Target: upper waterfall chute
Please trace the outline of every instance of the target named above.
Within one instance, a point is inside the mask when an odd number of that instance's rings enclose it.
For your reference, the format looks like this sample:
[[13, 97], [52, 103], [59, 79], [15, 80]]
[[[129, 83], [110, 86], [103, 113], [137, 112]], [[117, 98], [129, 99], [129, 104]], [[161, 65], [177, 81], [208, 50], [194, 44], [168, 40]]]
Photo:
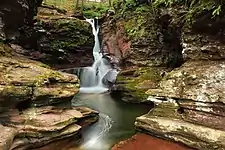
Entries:
[[108, 90], [108, 86], [107, 85], [103, 83], [103, 79], [106, 74], [112, 69], [111, 65], [107, 61], [104, 57], [103, 59], [103, 55], [101, 51], [100, 44], [99, 40], [98, 35], [100, 28], [97, 21], [97, 23], [95, 23], [95, 19], [86, 19], [87, 22], [91, 24], [94, 37], [95, 41], [93, 52], [94, 62], [91, 67], [86, 67], [82, 69], [82, 72], [80, 76], [81, 84], [81, 86], [80, 91], [84, 93], [99, 93], [104, 92]]

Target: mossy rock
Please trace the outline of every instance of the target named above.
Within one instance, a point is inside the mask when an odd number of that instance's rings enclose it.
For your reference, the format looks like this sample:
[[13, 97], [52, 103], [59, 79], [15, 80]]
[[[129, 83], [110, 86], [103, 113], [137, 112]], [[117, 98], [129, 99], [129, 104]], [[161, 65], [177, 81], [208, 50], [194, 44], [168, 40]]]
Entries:
[[[117, 77], [116, 84], [123, 87], [123, 95], [122, 99], [126, 101], [139, 102], [145, 102], [148, 96], [145, 92], [150, 88], [154, 88], [157, 87], [159, 82], [162, 78], [160, 74], [160, 71], [156, 68], [151, 68], [143, 67], [141, 68], [131, 69], [120, 72]], [[130, 100], [125, 100], [128, 99]]]
[[4, 41], [0, 41], [0, 56], [11, 56], [12, 55], [11, 52], [12, 54], [12, 49], [7, 45], [2, 42]]
[[84, 20], [82, 20], [74, 18], [64, 18], [60, 19], [51, 19], [44, 22], [42, 22], [42, 24], [46, 30], [47, 30], [51, 33], [49, 37], [48, 37], [50, 45], [50, 50], [51, 50], [55, 51], [60, 49], [67, 50], [75, 50], [80, 47], [90, 45], [90, 46], [94, 44], [94, 41], [91, 28], [89, 23], [88, 23]]
[[60, 30], [64, 31], [65, 29], [65, 31], [78, 30], [82, 31], [83, 30], [87, 30], [85, 31], [89, 30], [89, 24], [84, 20], [80, 20], [75, 18], [71, 19], [67, 19], [65, 18], [63, 19], [59, 19], [54, 22], [54, 26], [56, 30]]

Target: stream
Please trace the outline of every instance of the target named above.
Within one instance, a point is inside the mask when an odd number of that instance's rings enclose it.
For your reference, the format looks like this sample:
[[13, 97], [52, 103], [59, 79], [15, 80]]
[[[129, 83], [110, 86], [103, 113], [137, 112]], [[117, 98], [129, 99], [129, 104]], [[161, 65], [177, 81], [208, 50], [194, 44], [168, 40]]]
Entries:
[[81, 93], [76, 95], [72, 101], [72, 106], [86, 106], [98, 111], [100, 115], [98, 122], [86, 128], [82, 132], [82, 139], [80, 149], [83, 150], [109, 150], [112, 146], [120, 141], [128, 138], [135, 134], [134, 122], [136, 117], [142, 115], [146, 113], [150, 110], [150, 106], [139, 104], [134, 104], [126, 103], [120, 100], [116, 100], [111, 97], [109, 93], [93, 94]]
[[[126, 103], [119, 99], [113, 99], [108, 92], [109, 85], [103, 80], [110, 81], [115, 81], [117, 73], [117, 70], [113, 68], [109, 62], [103, 57], [103, 53], [101, 51], [98, 36], [99, 29], [98, 20], [92, 19], [86, 19], [87, 22], [89, 22], [93, 30], [93, 34], [95, 38], [95, 44], [93, 48], [93, 52], [94, 62], [92, 66], [80, 68], [73, 71], [79, 78], [81, 87], [80, 89], [80, 93], [73, 98], [72, 103], [73, 106], [83, 106], [91, 108], [99, 112], [99, 120], [94, 124], [82, 130], [82, 140], [78, 149], [85, 150], [109, 150], [115, 144], [132, 136], [135, 132], [134, 124], [136, 116], [140, 116], [146, 113], [150, 110], [150, 106], [138, 104], [134, 104]], [[76, 148], [69, 150], [78, 150]], [[109, 75], [107, 78], [107, 73]]]

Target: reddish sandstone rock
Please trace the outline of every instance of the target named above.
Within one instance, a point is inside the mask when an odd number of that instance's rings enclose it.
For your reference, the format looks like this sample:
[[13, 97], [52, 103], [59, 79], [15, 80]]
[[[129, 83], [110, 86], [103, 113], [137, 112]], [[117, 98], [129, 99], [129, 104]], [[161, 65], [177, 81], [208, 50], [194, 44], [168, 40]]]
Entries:
[[112, 150], [190, 150], [192, 149], [188, 148], [182, 146], [178, 144], [167, 141], [157, 138], [149, 136], [148, 135], [139, 133], [139, 134], [134, 135], [133, 137], [125, 141], [123, 141], [113, 147]]
[[[60, 108], [52, 106], [45, 106], [47, 107], [30, 108], [21, 112], [12, 110], [8, 112], [0, 113], [0, 122], [4, 123], [4, 125], [0, 125], [0, 150], [29, 150], [34, 148], [38, 148], [40, 147], [59, 140], [64, 140], [68, 138], [74, 138], [74, 141], [78, 140], [80, 136], [80, 132], [82, 127], [86, 125], [90, 125], [98, 120], [98, 112], [85, 107]], [[80, 121], [85, 122], [85, 124], [79, 124]]]

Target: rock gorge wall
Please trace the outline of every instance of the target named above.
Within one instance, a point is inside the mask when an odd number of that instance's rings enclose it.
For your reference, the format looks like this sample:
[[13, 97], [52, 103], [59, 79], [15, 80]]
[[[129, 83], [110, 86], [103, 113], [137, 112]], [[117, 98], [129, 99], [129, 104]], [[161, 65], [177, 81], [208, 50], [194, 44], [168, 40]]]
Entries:
[[37, 14], [37, 10], [38, 6], [40, 6], [42, 2], [42, 0], [2, 0], [0, 3], [0, 39], [3, 40], [8, 39], [12, 39], [16, 37], [14, 36], [18, 36], [19, 32], [19, 28], [23, 26], [25, 24], [32, 24], [33, 20], [33, 17]]
[[[74, 137], [77, 141], [80, 137], [81, 128], [92, 123], [97, 121], [98, 117], [98, 112], [84, 107], [75, 107], [71, 106], [71, 101], [75, 94], [77, 94], [79, 90], [79, 81], [77, 77], [73, 75], [52, 70], [48, 65], [32, 60], [28, 59], [28, 54], [32, 53], [32, 50], [23, 49], [27, 46], [20, 39], [23, 38], [25, 42], [32, 44], [32, 43], [29, 39], [36, 33], [34, 16], [37, 14], [37, 10], [42, 1], [34, 0], [35, 1], [25, 0], [2, 0], [0, 3], [0, 132], [0, 150], [24, 150], [43, 147], [41, 146], [60, 140]], [[59, 104], [64, 102], [64, 106], [54, 106], [55, 104]], [[65, 21], [62, 26], [71, 26]], [[24, 36], [25, 29], [30, 34]], [[36, 43], [38, 38], [34, 38]], [[71, 24], [76, 27], [77, 24]], [[38, 28], [40, 31], [42, 28]]]
[[[147, 114], [137, 118], [135, 125], [137, 129], [148, 133], [155, 136], [170, 140], [183, 143], [193, 148], [204, 150], [221, 150], [225, 149], [224, 137], [225, 133], [223, 126], [224, 116], [224, 92], [223, 88], [225, 85], [223, 81], [225, 72], [224, 67], [224, 24], [224, 12], [216, 17], [212, 17], [212, 12], [205, 12], [193, 17], [193, 23], [188, 22], [184, 17], [188, 9], [183, 5], [170, 8], [161, 7], [153, 10], [151, 5], [139, 5], [135, 7], [129, 7], [127, 3], [120, 2], [115, 5], [116, 10], [116, 14], [107, 18], [108, 19], [103, 25], [102, 33], [105, 46], [111, 54], [119, 59], [122, 70], [117, 78], [116, 84], [112, 90], [112, 96], [121, 93], [120, 97], [125, 101], [138, 103], [141, 102], [154, 103], [155, 107]], [[114, 42], [116, 46], [109, 44]], [[110, 25], [110, 29], [105, 28]]]
[[55, 68], [66, 68], [71, 67], [86, 66], [91, 65], [93, 61], [92, 54], [92, 47], [94, 44], [94, 40], [91, 31], [92, 31], [90, 25], [83, 20], [73, 17], [74, 14], [69, 14], [66, 10], [62, 10], [54, 7], [45, 5], [46, 6], [38, 7], [42, 5], [42, 0], [38, 0], [32, 1], [27, 0], [7, 1], [4, 0], [0, 2], [0, 37], [1, 41], [5, 41], [22, 46], [25, 49], [21, 50], [17, 50], [17, 52], [28, 57], [28, 58], [44, 62]]
[[62, 10], [52, 6], [44, 5], [38, 8], [38, 12], [34, 26], [31, 28], [26, 26], [20, 31], [21, 35], [16, 42], [28, 50], [26, 51], [19, 51], [24, 55], [28, 56], [29, 58], [44, 62], [55, 68], [68, 68], [84, 66], [90, 66], [93, 61], [92, 52], [92, 48], [94, 44], [94, 39], [92, 35], [92, 31], [90, 26], [83, 18], [83, 20], [73, 17], [73, 14], [66, 13], [66, 10]]
[[[117, 85], [113, 91], [117, 92], [122, 91], [122, 96], [125, 101], [130, 101], [134, 102], [146, 99], [146, 95], [144, 91], [151, 87], [157, 87], [159, 81], [166, 71], [170, 71], [173, 68], [180, 66], [183, 62], [181, 39], [182, 34], [181, 29], [183, 24], [177, 20], [181, 15], [178, 10], [174, 11], [165, 10], [154, 12], [150, 6], [144, 6], [140, 8], [123, 8], [124, 3], [118, 3], [115, 7], [119, 9], [115, 16], [108, 17], [106, 22], [102, 25], [103, 43], [109, 53], [119, 59], [119, 63], [123, 70], [119, 75], [117, 81]], [[151, 76], [153, 80], [148, 80]], [[138, 83], [138, 85], [134, 84], [131, 83]], [[107, 29], [108, 26], [112, 28]], [[128, 84], [123, 84], [125, 82]]]

